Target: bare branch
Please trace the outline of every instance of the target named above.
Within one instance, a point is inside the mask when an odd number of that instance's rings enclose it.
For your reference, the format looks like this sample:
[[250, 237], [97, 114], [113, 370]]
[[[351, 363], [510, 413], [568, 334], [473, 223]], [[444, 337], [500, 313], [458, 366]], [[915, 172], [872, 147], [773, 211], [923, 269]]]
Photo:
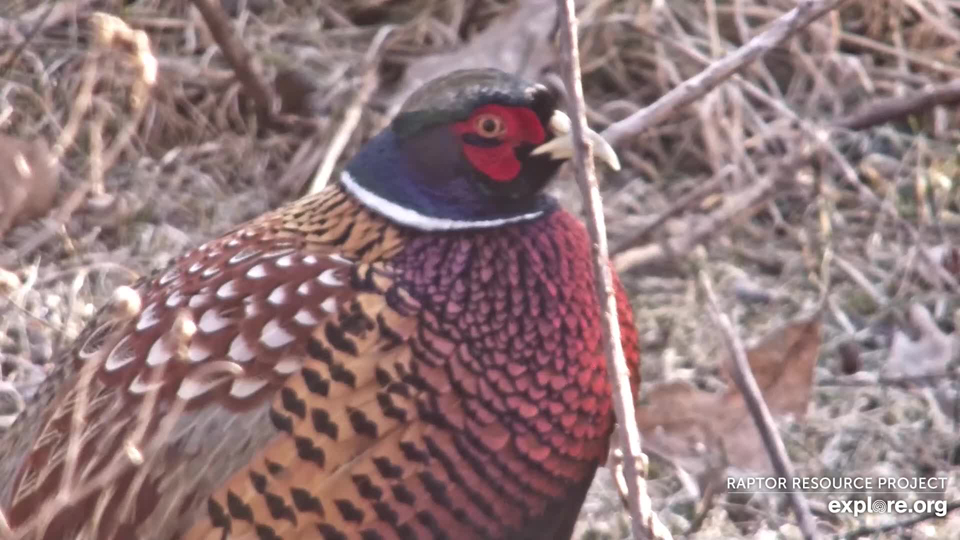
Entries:
[[707, 197], [723, 190], [724, 184], [733, 169], [733, 165], [728, 165], [710, 179], [681, 197], [667, 209], [660, 213], [649, 223], [627, 238], [622, 240], [610, 249], [610, 253], [615, 256], [627, 250], [648, 240], [649, 236], [670, 219], [684, 212]]
[[363, 108], [368, 102], [376, 87], [377, 77], [373, 70], [368, 69], [362, 77], [360, 87], [347, 108], [340, 126], [328, 144], [326, 152], [317, 173], [312, 179], [309, 193], [317, 193], [324, 188], [333, 172], [336, 163], [357, 127], [361, 118]]
[[[796, 475], [775, 425], [773, 418], [750, 368], [745, 348], [727, 315], [721, 311], [709, 277], [702, 268], [698, 272], [698, 281], [706, 298], [711, 317], [716, 325], [721, 331], [730, 356], [732, 366], [731, 375], [742, 395], [749, 411], [760, 434], [774, 470], [779, 477], [786, 479], [787, 486], [793, 486], [793, 479]], [[811, 540], [817, 538], [814, 520], [807, 502], [802, 493], [791, 488], [787, 493], [798, 522], [798, 526], [806, 540]]]
[[252, 55], [234, 33], [228, 17], [218, 2], [215, 3], [211, 0], [191, 0], [200, 12], [218, 45], [240, 81], [255, 103], [258, 118], [263, 126], [270, 125], [274, 119], [274, 105], [276, 101], [272, 92], [253, 67]]
[[[51, 14], [58, 5], [57, 3], [50, 3], [48, 6], [44, 7], [44, 11], [27, 34], [9, 57], [7, 61], [0, 67], [0, 78], [5, 77], [7, 73], [15, 63], [22, 53], [45, 25]], [[4, 522], [0, 518], [0, 528]]]
[[634, 410], [634, 398], [629, 382], [630, 377], [621, 342], [612, 269], [608, 259], [608, 250], [602, 203], [595, 175], [592, 147], [585, 138], [586, 117], [579, 61], [577, 22], [573, 0], [559, 0], [563, 21], [561, 33], [565, 59], [564, 79], [570, 105], [575, 154], [574, 165], [575, 175], [583, 197], [587, 202], [587, 226], [592, 240], [596, 295], [601, 314], [607, 369], [613, 392], [614, 407], [618, 423], [618, 434], [624, 457], [625, 475], [628, 491], [627, 501], [632, 520], [633, 536], [637, 539], [646, 538], [669, 539], [673, 537], [653, 511], [651, 502], [646, 490], [645, 480], [638, 466], [642, 456], [639, 433]]
[[394, 27], [386, 26], [379, 30], [367, 52], [361, 69], [362, 73], [359, 88], [347, 108], [340, 126], [327, 146], [326, 152], [318, 170], [311, 183], [308, 193], [317, 193], [324, 188], [333, 172], [336, 163], [346, 146], [351, 136], [359, 124], [363, 110], [369, 101], [377, 87], [379, 81], [376, 72], [376, 64], [375, 60], [385, 40]]
[[935, 386], [943, 381], [955, 379], [958, 374], [949, 370], [940, 372], [918, 375], [886, 377], [856, 378], [850, 376], [844, 377], [825, 378], [817, 381], [817, 385], [821, 387], [865, 387], [869, 388], [884, 387], [889, 387]]
[[[797, 31], [838, 6], [843, 0], [806, 0], [771, 24], [769, 28], [729, 55], [707, 66], [697, 75], [688, 79], [665, 94], [653, 104], [610, 126], [602, 134], [612, 144], [627, 136], [642, 132], [660, 122], [679, 108], [694, 102], [749, 63], [766, 53]], [[645, 229], [639, 237], [617, 244], [615, 264], [618, 271], [639, 266], [654, 267], [665, 264], [676, 257], [688, 254], [697, 244], [709, 239], [747, 211], [769, 201], [776, 193], [776, 188], [783, 178], [771, 178], [742, 192], [685, 235], [667, 239], [662, 242], [631, 248], [650, 232], [653, 227]], [[786, 172], [795, 170], [807, 162], [808, 155], [792, 157], [781, 171]], [[668, 210], [654, 222], [659, 225], [673, 214], [674, 210]], [[677, 204], [675, 210], [683, 210], [683, 205]]]
[[945, 84], [931, 87], [909, 96], [889, 98], [876, 101], [865, 106], [859, 111], [840, 119], [834, 123], [834, 127], [855, 130], [862, 130], [884, 123], [897, 120], [910, 115], [918, 113], [939, 105], [952, 105], [960, 102], [960, 81], [953, 81]]
[[741, 69], [747, 64], [759, 58], [799, 30], [835, 8], [846, 0], [801, 0], [795, 9], [788, 12], [772, 23], [769, 29], [753, 38], [746, 44], [727, 56], [713, 63], [697, 75], [688, 79], [665, 94], [652, 104], [624, 119], [608, 127], [603, 133], [604, 138], [614, 145], [625, 137], [640, 133], [659, 123], [679, 108], [694, 102]]
[[736, 220], [741, 220], [750, 215], [752, 210], [769, 201], [777, 192], [777, 188], [791, 183], [799, 169], [809, 162], [812, 154], [808, 151], [802, 151], [784, 160], [784, 165], [778, 168], [776, 177], [766, 176], [758, 180], [755, 184], [728, 198], [721, 207], [713, 212], [685, 234], [673, 236], [660, 242], [648, 244], [628, 249], [617, 254], [613, 261], [617, 271], [635, 270], [637, 267], [654, 268], [686, 256], [699, 244], [712, 237]]

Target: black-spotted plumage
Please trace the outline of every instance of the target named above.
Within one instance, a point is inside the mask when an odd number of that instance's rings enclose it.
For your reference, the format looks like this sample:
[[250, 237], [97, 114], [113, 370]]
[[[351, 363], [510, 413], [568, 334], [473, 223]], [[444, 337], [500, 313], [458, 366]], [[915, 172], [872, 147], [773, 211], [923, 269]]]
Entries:
[[[257, 219], [181, 257], [168, 268], [119, 293], [84, 334], [38, 402], [2, 441], [20, 463], [12, 488], [0, 494], [10, 525], [30, 538], [248, 538], [401, 539], [418, 538], [550, 540], [568, 538], [594, 472], [605, 457], [613, 422], [586, 231], [541, 190], [567, 155], [565, 122], [546, 90], [493, 70], [458, 72], [430, 84], [412, 96], [395, 123], [355, 157], [337, 185]], [[623, 290], [618, 288], [623, 344], [635, 376], [638, 360], [636, 333]]]

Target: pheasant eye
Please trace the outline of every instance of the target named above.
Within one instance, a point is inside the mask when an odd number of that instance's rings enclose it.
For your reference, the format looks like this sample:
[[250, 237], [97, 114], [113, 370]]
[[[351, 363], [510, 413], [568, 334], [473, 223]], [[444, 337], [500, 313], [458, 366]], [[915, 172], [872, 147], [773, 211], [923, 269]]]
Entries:
[[481, 114], [475, 119], [474, 124], [475, 132], [479, 135], [486, 138], [493, 138], [498, 137], [506, 131], [504, 122], [502, 118], [494, 114]]

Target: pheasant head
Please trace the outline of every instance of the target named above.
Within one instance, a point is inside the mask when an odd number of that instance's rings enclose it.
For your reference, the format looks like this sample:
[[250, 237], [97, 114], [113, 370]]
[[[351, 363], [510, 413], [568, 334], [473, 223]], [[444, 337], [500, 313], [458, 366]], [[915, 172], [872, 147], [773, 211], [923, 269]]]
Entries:
[[[497, 69], [456, 71], [426, 84], [408, 98], [400, 112], [389, 127], [371, 141], [348, 164], [341, 180], [345, 188], [369, 208], [400, 224], [422, 230], [444, 230], [486, 228], [535, 219], [551, 208], [554, 201], [542, 192], [562, 163], [572, 156], [573, 143], [568, 116], [559, 108], [557, 96], [543, 85], [528, 83]], [[620, 168], [616, 155], [607, 142], [589, 129], [586, 136], [593, 141], [598, 155], [615, 169]]]

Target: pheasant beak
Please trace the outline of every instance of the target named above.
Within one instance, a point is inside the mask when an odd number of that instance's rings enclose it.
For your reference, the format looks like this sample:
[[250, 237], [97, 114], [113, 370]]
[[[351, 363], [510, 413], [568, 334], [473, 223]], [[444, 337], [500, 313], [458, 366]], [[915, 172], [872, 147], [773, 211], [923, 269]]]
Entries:
[[[531, 155], [547, 154], [551, 158], [555, 160], [566, 160], [574, 157], [574, 142], [571, 127], [571, 119], [563, 112], [557, 109], [550, 118], [549, 127], [555, 138], [537, 147], [532, 151]], [[595, 156], [604, 161], [613, 169], [618, 171], [621, 167], [619, 160], [612, 146], [598, 133], [586, 126], [585, 138], [592, 143]]]

